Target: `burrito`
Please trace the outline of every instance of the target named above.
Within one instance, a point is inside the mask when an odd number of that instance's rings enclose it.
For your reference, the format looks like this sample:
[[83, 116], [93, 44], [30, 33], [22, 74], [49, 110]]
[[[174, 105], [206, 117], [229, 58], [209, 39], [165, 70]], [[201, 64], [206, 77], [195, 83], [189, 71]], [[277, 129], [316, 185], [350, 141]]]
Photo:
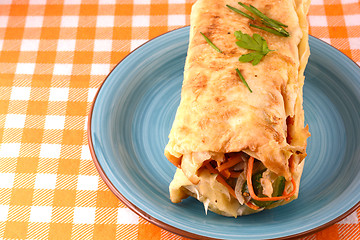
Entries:
[[205, 209], [226, 216], [235, 217], [254, 213], [286, 204], [298, 197], [300, 181], [306, 155], [306, 142], [309, 135], [308, 126], [304, 126], [303, 96], [304, 72], [309, 57], [307, 12], [311, 3], [307, 0], [244, 0], [240, 2], [233, 0], [198, 0], [192, 7], [189, 43], [184, 72], [180, 101], [164, 152], [167, 159], [178, 168], [169, 187], [171, 201], [176, 204], [191, 195], [204, 204]]

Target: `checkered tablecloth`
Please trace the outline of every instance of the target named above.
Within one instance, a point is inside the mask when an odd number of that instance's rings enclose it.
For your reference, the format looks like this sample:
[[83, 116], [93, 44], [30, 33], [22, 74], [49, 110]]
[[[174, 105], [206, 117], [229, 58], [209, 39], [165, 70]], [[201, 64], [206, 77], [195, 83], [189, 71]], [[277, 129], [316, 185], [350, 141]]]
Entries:
[[[14, 0], [0, 0], [0, 239], [183, 239], [143, 220], [128, 209], [111, 193], [99, 176], [92, 161], [87, 144], [86, 125], [88, 112], [97, 89], [111, 69], [132, 50], [146, 41], [170, 30], [188, 25], [191, 6], [194, 0]], [[312, 0], [309, 18], [311, 34], [329, 43], [360, 64], [360, 0]], [[343, 221], [304, 239], [360, 239], [359, 209]]]

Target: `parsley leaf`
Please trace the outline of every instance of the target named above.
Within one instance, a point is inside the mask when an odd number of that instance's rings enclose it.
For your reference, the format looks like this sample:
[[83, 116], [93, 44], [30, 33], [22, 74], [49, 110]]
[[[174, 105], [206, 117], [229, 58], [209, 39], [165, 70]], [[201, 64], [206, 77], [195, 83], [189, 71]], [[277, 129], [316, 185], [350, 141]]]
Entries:
[[239, 59], [240, 62], [252, 62], [252, 65], [257, 65], [261, 60], [264, 55], [260, 54], [262, 53], [256, 52], [251, 52], [253, 53], [246, 54], [241, 56]]
[[258, 34], [253, 34], [252, 38], [250, 35], [242, 33], [241, 31], [236, 31], [234, 34], [237, 40], [238, 40], [236, 43], [239, 47], [255, 51], [241, 56], [239, 59], [240, 62], [252, 62], [252, 65], [257, 65], [265, 55], [266, 55], [271, 51], [268, 47], [266, 40]]

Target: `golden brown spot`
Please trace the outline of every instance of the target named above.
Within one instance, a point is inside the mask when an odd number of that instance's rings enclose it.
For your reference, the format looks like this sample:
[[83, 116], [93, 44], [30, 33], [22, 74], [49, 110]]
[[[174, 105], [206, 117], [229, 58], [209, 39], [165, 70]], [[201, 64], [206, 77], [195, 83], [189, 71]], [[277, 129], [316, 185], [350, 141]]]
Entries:
[[179, 132], [182, 132], [183, 134], [187, 134], [191, 131], [190, 130], [189, 128], [185, 126], [181, 126], [179, 129]]
[[213, 41], [212, 36], [215, 35], [216, 37], [216, 33], [222, 30], [220, 28], [221, 25], [219, 21], [220, 17], [218, 16], [214, 16], [210, 19], [210, 23], [208, 27], [203, 32], [203, 34], [209, 38]]
[[219, 115], [222, 119], [226, 120], [235, 115], [239, 113], [237, 112], [240, 111], [236, 108], [230, 108], [230, 109], [223, 111], [220, 113], [219, 114]]
[[274, 140], [280, 143], [281, 141], [282, 143], [283, 139], [281, 135], [276, 131], [274, 131], [273, 134]]
[[277, 115], [271, 114], [273, 113], [264, 112], [265, 114], [265, 120], [271, 124], [277, 124], [281, 119], [282, 118], [275, 116]]
[[222, 113], [221, 112], [220, 117], [221, 119], [226, 120], [230, 118], [231, 114], [231, 112], [230, 111], [226, 111]]
[[[271, 52], [267, 55], [273, 55], [272, 61], [273, 61], [277, 58], [283, 62], [279, 62], [278, 65], [280, 65], [284, 66], [284, 63], [289, 65], [290, 66], [294, 66], [295, 64], [294, 60], [290, 57], [277, 51], [272, 51], [274, 52]], [[292, 69], [290, 68], [289, 68], [287, 69]]]
[[190, 80], [185, 83], [183, 87], [184, 89], [188, 89], [197, 96], [199, 96], [204, 90], [207, 86], [208, 79], [207, 79], [206, 75], [200, 74], [201, 73], [197, 74], [195, 78]]
[[233, 55], [237, 53], [238, 51], [238, 49], [237, 48], [233, 48], [226, 53], [229, 54]]
[[279, 143], [281, 143], [283, 140], [283, 138], [281, 134], [272, 127], [268, 125], [264, 125], [265, 131], [272, 135], [274, 140]]
[[268, 4], [266, 4], [265, 7], [266, 10], [270, 10], [272, 7], [272, 5]]
[[198, 122], [200, 128], [203, 130], [207, 128], [206, 127], [210, 124], [210, 119], [206, 117], [204, 117], [200, 122], [199, 120], [199, 124]]
[[213, 70], [215, 71], [222, 70], [223, 70], [225, 66], [223, 64], [219, 64], [219, 62], [217, 61], [212, 61], [209, 65], [208, 67]]
[[225, 100], [225, 97], [222, 96], [218, 97], [219, 96], [215, 97], [215, 101], [219, 103]]

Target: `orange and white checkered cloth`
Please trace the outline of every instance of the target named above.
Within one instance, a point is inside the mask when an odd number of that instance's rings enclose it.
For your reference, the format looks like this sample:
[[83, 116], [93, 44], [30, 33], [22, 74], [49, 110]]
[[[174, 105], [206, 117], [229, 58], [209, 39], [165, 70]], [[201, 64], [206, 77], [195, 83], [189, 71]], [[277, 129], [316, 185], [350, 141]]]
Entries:
[[[110, 192], [99, 176], [92, 161], [87, 144], [86, 122], [88, 112], [97, 89], [111, 69], [132, 50], [146, 41], [170, 30], [188, 25], [192, 0], [0, 0], [0, 239], [183, 239], [143, 220], [129, 210]], [[360, 64], [360, 0], [312, 0], [309, 18], [311, 34], [326, 41]], [[359, 209], [346, 219], [320, 232], [309, 236], [303, 239], [360, 239]]]

